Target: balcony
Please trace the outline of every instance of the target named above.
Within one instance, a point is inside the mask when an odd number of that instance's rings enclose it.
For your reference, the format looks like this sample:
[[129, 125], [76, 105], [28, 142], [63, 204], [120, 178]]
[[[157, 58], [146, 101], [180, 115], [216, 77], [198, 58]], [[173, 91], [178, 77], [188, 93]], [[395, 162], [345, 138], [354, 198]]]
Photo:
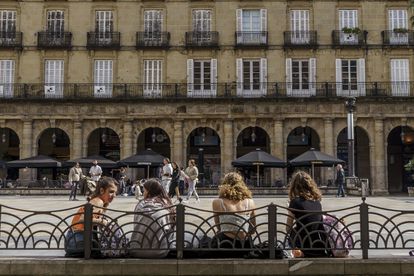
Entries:
[[87, 49], [90, 50], [119, 50], [120, 48], [120, 32], [88, 32], [87, 35]]
[[169, 47], [170, 37], [170, 33], [168, 32], [137, 32], [136, 35], [136, 48], [139, 49], [147, 49], [152, 48], [161, 49], [165, 49]]
[[412, 31], [404, 29], [397, 29], [393, 30], [386, 30], [381, 32], [383, 46], [390, 47], [410, 47], [414, 46], [414, 31]]
[[0, 49], [21, 49], [22, 47], [22, 32], [0, 32]]
[[260, 48], [264, 48], [268, 46], [268, 32], [237, 32], [235, 33], [236, 41], [236, 47], [239, 48], [249, 47]]
[[72, 41], [72, 33], [70, 32], [38, 32], [38, 48], [41, 49], [71, 49], [72, 45], [71, 43]]
[[284, 34], [284, 48], [308, 48], [315, 49], [318, 47], [317, 42], [317, 32], [315, 31], [285, 31]]
[[366, 46], [367, 37], [368, 33], [367, 31], [361, 31], [354, 33], [345, 32], [341, 30], [336, 30], [332, 31], [332, 40], [333, 48], [347, 48], [345, 47], [354, 48], [358, 48]]
[[185, 46], [188, 48], [217, 48], [218, 46], [218, 41], [219, 33], [217, 32], [186, 32], [185, 35]]

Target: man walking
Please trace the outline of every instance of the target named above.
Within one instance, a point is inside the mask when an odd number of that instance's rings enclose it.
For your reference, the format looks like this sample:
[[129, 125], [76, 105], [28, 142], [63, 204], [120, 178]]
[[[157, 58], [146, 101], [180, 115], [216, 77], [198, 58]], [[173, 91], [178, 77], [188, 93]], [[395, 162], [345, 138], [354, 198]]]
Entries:
[[169, 187], [172, 177], [173, 169], [170, 161], [168, 158], [164, 158], [163, 161], [164, 167], [163, 165], [162, 172], [162, 178], [161, 176], [162, 181], [162, 185], [165, 190], [167, 193], [167, 195], [169, 191]]
[[93, 181], [98, 182], [102, 174], [102, 169], [98, 164], [97, 160], [94, 160], [93, 162], [93, 166], [90, 168], [89, 173]]
[[337, 197], [339, 197], [341, 194], [341, 197], [345, 197], [344, 187], [345, 175], [344, 171], [341, 164], [338, 164], [336, 167], [337, 172], [336, 177], [336, 183], [338, 187], [337, 193]]
[[70, 169], [68, 177], [69, 182], [71, 185], [71, 191], [70, 195], [69, 200], [77, 200], [76, 198], [78, 185], [80, 180], [83, 176], [82, 170], [79, 163], [77, 163]]

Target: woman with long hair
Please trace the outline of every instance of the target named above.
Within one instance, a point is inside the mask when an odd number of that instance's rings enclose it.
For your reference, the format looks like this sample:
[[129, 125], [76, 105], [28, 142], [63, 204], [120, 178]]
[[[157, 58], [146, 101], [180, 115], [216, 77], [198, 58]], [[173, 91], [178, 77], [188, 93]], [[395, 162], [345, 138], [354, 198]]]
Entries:
[[170, 198], [173, 198], [175, 194], [177, 198], [177, 201], [181, 202], [182, 200], [179, 190], [179, 183], [181, 174], [183, 174], [183, 173], [180, 169], [180, 168], [176, 162], [172, 162], [172, 166], [173, 170], [172, 176], [169, 188], [169, 192], [168, 194]]
[[307, 173], [303, 171], [296, 171], [292, 177], [289, 187], [288, 198], [289, 196], [289, 207], [286, 225], [286, 229], [293, 247], [302, 248], [301, 250], [294, 250], [295, 257], [319, 257], [328, 256], [327, 250], [325, 250], [326, 244], [326, 234], [323, 227], [321, 211], [322, 211], [321, 200], [322, 198], [321, 193], [312, 177]]

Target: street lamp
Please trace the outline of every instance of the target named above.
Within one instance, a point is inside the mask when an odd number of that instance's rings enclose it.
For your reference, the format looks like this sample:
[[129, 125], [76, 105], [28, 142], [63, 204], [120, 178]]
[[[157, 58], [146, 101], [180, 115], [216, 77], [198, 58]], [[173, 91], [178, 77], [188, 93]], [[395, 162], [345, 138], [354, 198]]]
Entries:
[[347, 114], [347, 129], [348, 151], [348, 173], [350, 177], [355, 177], [355, 170], [354, 149], [354, 126], [353, 113], [355, 109], [356, 98], [352, 97], [346, 99], [345, 105], [347, 109], [348, 113]]

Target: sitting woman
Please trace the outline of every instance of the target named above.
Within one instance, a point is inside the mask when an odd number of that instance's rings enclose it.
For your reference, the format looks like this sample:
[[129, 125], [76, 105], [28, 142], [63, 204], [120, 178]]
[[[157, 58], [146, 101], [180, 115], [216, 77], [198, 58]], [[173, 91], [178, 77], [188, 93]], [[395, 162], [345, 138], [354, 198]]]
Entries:
[[[93, 230], [93, 245], [94, 249], [92, 253], [96, 257], [100, 257], [100, 252], [99, 250], [100, 244], [96, 244], [98, 239], [98, 227], [102, 225], [105, 229], [109, 222], [105, 217], [104, 212], [105, 214], [106, 209], [116, 196], [117, 188], [117, 183], [115, 179], [108, 177], [104, 177], [99, 180], [96, 190], [91, 197], [89, 203], [93, 205], [93, 214], [92, 218]], [[84, 253], [84, 212], [85, 214], [84, 206], [82, 206], [75, 215], [72, 220], [70, 229], [66, 234], [66, 240], [65, 249], [67, 257], [83, 257]]]
[[[255, 213], [255, 204], [252, 198], [252, 194], [243, 180], [243, 177], [237, 173], [233, 172], [225, 175], [219, 190], [219, 198], [214, 200], [212, 204], [212, 208], [214, 212], [214, 221], [218, 231], [218, 234], [213, 238], [212, 247], [225, 248], [244, 248], [248, 249], [252, 247], [251, 237], [252, 229], [256, 226]], [[247, 253], [242, 251], [230, 252], [223, 252], [224, 257], [242, 257]], [[227, 256], [227, 253], [232, 255]]]
[[163, 258], [167, 256], [173, 239], [173, 230], [175, 222], [175, 209], [171, 207], [172, 203], [161, 184], [155, 179], [148, 179], [143, 186], [143, 199], [139, 201], [135, 208], [134, 222], [134, 228], [131, 237], [129, 249], [130, 256], [140, 258]]
[[321, 199], [321, 194], [315, 182], [309, 174], [302, 171], [297, 171], [292, 177], [289, 188], [288, 196], [290, 201], [288, 215], [286, 225], [286, 230], [289, 235], [291, 244], [295, 248], [293, 251], [295, 257], [327, 257], [329, 248], [327, 250], [326, 234], [323, 227], [321, 210], [322, 212]]

